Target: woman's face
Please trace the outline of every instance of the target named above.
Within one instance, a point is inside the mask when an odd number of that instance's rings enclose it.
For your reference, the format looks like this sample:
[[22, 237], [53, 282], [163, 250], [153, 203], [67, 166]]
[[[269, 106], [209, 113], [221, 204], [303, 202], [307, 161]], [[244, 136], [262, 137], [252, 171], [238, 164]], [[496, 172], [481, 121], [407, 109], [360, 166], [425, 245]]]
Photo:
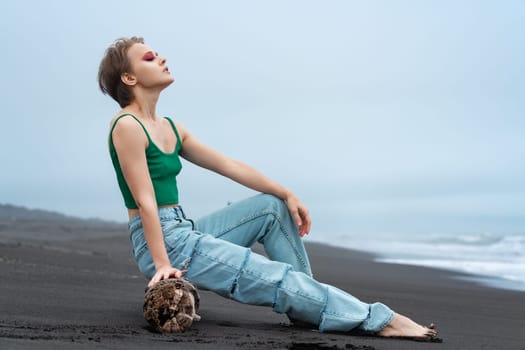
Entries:
[[160, 56], [150, 47], [144, 44], [136, 43], [129, 48], [127, 53], [131, 64], [131, 70], [130, 75], [134, 77], [135, 85], [141, 86], [145, 88], [159, 88], [163, 89], [173, 83], [174, 78], [170, 73], [166, 64], [166, 58]]

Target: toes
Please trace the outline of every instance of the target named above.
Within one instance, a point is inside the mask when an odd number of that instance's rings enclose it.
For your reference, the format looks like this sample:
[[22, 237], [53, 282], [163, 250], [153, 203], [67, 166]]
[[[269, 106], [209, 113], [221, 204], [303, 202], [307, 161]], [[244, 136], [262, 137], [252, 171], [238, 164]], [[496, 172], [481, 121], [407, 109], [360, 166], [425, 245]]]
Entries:
[[431, 323], [430, 325], [426, 327], [427, 329], [427, 335], [435, 336], [439, 333], [438, 332], [434, 323]]
[[433, 330], [429, 330], [425, 333], [425, 337], [426, 336], [434, 337], [438, 335], [437, 331]]

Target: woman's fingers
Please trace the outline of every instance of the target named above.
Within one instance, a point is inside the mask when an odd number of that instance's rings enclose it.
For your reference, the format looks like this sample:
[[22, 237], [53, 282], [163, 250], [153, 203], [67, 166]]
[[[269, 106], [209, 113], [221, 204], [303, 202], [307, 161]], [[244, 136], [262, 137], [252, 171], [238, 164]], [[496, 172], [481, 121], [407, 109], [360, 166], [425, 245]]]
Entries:
[[298, 211], [297, 211], [293, 214], [294, 218], [294, 219], [299, 229], [300, 232], [303, 224], [302, 223], [301, 217]]
[[150, 287], [157, 283], [159, 281], [156, 275], [149, 281], [148, 286], [149, 287]]
[[307, 208], [303, 208], [303, 221], [302, 219], [303, 225], [303, 235], [309, 233], [311, 228], [311, 219], [308, 210], [305, 209]]
[[148, 287], [150, 287], [161, 280], [167, 279], [171, 277], [180, 278], [182, 277], [182, 273], [180, 270], [170, 267], [162, 267], [157, 271], [148, 284]]
[[308, 210], [296, 199], [287, 201], [290, 213], [294, 219], [298, 227], [299, 235], [302, 237], [310, 232], [311, 222]]

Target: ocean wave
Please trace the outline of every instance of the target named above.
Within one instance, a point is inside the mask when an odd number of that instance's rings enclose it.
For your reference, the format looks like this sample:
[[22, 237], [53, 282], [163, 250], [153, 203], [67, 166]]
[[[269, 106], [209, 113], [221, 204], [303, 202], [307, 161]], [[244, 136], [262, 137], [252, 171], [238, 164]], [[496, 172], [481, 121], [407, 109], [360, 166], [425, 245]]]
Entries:
[[491, 234], [463, 234], [456, 236], [441, 236], [429, 239], [429, 243], [442, 244], [460, 245], [477, 246], [488, 246], [493, 245], [505, 240], [506, 236], [505, 235]]
[[[339, 236], [334, 242], [333, 238], [327, 243], [377, 254], [379, 261], [390, 263], [424, 266], [452, 270], [484, 277], [488, 277], [515, 282], [522, 284], [521, 290], [525, 290], [525, 234], [496, 234], [481, 233], [477, 234], [431, 235], [420, 236], [392, 235], [388, 237], [382, 236], [351, 236]], [[500, 286], [504, 288], [504, 282]]]

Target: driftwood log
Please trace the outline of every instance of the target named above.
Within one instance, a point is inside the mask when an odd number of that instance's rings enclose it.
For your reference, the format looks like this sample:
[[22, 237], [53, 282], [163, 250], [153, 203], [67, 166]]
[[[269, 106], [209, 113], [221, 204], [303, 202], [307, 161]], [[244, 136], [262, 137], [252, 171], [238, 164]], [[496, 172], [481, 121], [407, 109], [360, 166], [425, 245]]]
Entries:
[[171, 279], [162, 280], [151, 287], [147, 288], [145, 294], [143, 308], [144, 316], [148, 323], [161, 333], [184, 332], [192, 325], [193, 321], [199, 321], [201, 317], [197, 314], [199, 307], [200, 298], [196, 289], [191, 283], [184, 279], [180, 279], [170, 278]]

